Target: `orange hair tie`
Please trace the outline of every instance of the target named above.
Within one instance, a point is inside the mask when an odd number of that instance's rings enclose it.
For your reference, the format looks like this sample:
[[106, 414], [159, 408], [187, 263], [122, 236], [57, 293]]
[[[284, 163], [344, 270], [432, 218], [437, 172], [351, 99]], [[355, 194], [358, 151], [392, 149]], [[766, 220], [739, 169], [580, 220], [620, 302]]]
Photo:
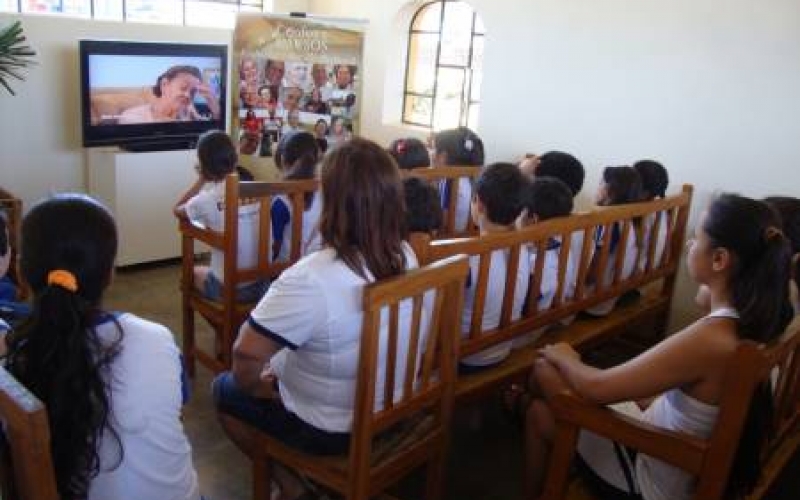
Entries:
[[48, 285], [56, 285], [74, 293], [78, 290], [77, 278], [69, 271], [61, 269], [57, 269], [49, 272], [47, 278]]

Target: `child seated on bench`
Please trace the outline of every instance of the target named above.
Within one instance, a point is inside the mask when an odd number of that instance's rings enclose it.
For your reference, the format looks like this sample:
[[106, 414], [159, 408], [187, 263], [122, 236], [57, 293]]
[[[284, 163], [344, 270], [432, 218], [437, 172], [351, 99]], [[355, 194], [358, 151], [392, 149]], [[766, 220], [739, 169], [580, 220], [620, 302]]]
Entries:
[[[277, 147], [275, 154], [275, 163], [283, 175], [283, 180], [306, 180], [316, 178], [317, 164], [320, 158], [320, 153], [316, 139], [310, 132], [301, 131], [284, 134]], [[271, 209], [273, 248], [272, 258], [277, 261], [285, 261], [290, 258], [293, 210], [291, 201], [284, 195], [277, 195], [274, 200]], [[304, 211], [302, 218], [301, 255], [306, 255], [321, 249], [321, 242], [316, 228], [321, 212], [321, 202], [315, 193], [309, 192], [304, 197]]]
[[[533, 390], [549, 390], [555, 369], [577, 395], [599, 405], [608, 405], [627, 416], [667, 430], [687, 433], [706, 440], [715, 429], [728, 368], [739, 343], [744, 340], [766, 343], [780, 336], [790, 320], [787, 289], [790, 276], [790, 245], [780, 229], [780, 221], [765, 203], [732, 194], [723, 194], [714, 199], [702, 215], [688, 246], [687, 267], [692, 279], [707, 289], [710, 313], [626, 363], [604, 370], [581, 363], [580, 354], [564, 343], [545, 347], [531, 374], [530, 385]], [[637, 495], [646, 500], [666, 499], [683, 500], [692, 497], [692, 478], [688, 473], [641, 453], [633, 456], [614, 442], [583, 430], [576, 445], [582, 471], [597, 489], [604, 492], [600, 498], [618, 498], [610, 495]], [[542, 399], [533, 399], [526, 414], [526, 498], [537, 498], [547, 472], [548, 457], [555, 424], [551, 409]], [[753, 485], [758, 476], [758, 461], [767, 425], [745, 425], [732, 468], [725, 498], [737, 498]], [[749, 423], [768, 422], [772, 395], [766, 386], [756, 390], [751, 400]]]
[[24, 318], [30, 313], [30, 309], [29, 305], [18, 300], [18, 289], [16, 285], [8, 274], [10, 270], [12, 253], [13, 249], [11, 248], [7, 222], [5, 213], [0, 210], [0, 320], [4, 320], [4, 322], [13, 323]]
[[35, 205], [25, 217], [22, 228], [21, 274], [34, 293], [32, 317], [8, 334], [6, 368], [43, 403], [47, 411], [53, 462], [60, 499], [127, 500], [153, 499], [200, 500], [200, 493], [189, 444], [180, 418], [183, 399], [180, 353], [169, 329], [126, 312], [107, 312], [101, 308], [103, 296], [113, 277], [113, 269], [117, 248], [117, 234], [114, 221], [107, 209], [83, 194], [61, 194]]
[[[523, 210], [521, 220], [523, 226], [535, 224], [553, 218], [567, 216], [572, 212], [573, 204], [572, 193], [567, 185], [558, 179], [551, 177], [536, 177], [532, 182], [528, 182], [523, 188], [522, 203]], [[540, 283], [538, 306], [538, 311], [546, 311], [551, 305], [558, 288], [559, 255], [561, 247], [561, 238], [551, 238], [543, 255], [544, 261]], [[568, 259], [564, 277], [565, 281], [563, 295], [565, 299], [573, 296], [575, 283], [569, 281], [569, 277], [576, 274], [571, 260]], [[542, 327], [536, 331], [514, 339], [513, 347], [521, 347], [535, 340], [548, 327]], [[529, 248], [530, 256], [530, 272], [535, 272], [538, 256], [536, 247]]]
[[[181, 198], [173, 209], [176, 216], [185, 217], [212, 230], [220, 232], [224, 231], [225, 177], [236, 170], [238, 158], [234, 144], [225, 132], [213, 129], [200, 136], [197, 147], [198, 163], [198, 179]], [[254, 237], [258, 232], [258, 204], [253, 204], [240, 207], [238, 221], [238, 268], [243, 269], [254, 267], [257, 263], [257, 242]], [[222, 250], [212, 249], [210, 266], [194, 266], [194, 286], [211, 300], [220, 300], [224, 278]], [[237, 300], [241, 302], [256, 302], [262, 295], [267, 285], [261, 280], [240, 285], [237, 290]]]
[[[446, 130], [436, 133], [434, 140], [434, 155], [432, 160], [433, 166], [482, 166], [484, 162], [484, 148], [482, 140], [471, 129], [464, 127]], [[467, 229], [470, 212], [470, 201], [472, 196], [473, 188], [468, 178], [464, 177], [458, 179], [457, 188], [457, 198], [454, 230], [461, 233]], [[451, 184], [443, 182], [440, 187], [443, 208], [448, 209], [447, 204], [449, 197], [449, 191]]]
[[[589, 285], [606, 286], [612, 282], [615, 269], [615, 263], [618, 252], [624, 251], [624, 259], [621, 272], [620, 279], [626, 279], [631, 276], [634, 270], [640, 246], [639, 235], [641, 220], [633, 220], [633, 226], [628, 235], [624, 248], [619, 244], [623, 234], [623, 229], [620, 223], [614, 223], [611, 227], [611, 235], [609, 241], [609, 251], [605, 269], [598, 269], [601, 250], [605, 236], [604, 227], [598, 228], [595, 237], [595, 250], [587, 278]], [[605, 167], [596, 197], [596, 203], [600, 206], [610, 206], [637, 202], [641, 200], [641, 180], [638, 173], [631, 167], [627, 166]], [[616, 304], [619, 297], [615, 297], [586, 310], [589, 315], [600, 317], [609, 314]]]
[[[496, 163], [486, 167], [477, 179], [470, 206], [473, 219], [478, 223], [481, 236], [515, 230], [515, 222], [521, 211], [521, 191], [526, 181], [523, 175], [516, 166], [510, 163]], [[495, 250], [491, 255], [486, 289], [481, 328], [482, 331], [496, 328], [500, 323], [509, 257], [508, 249]], [[507, 341], [484, 350], [461, 360], [460, 369], [467, 373], [497, 365], [509, 355], [512, 342]], [[530, 278], [530, 257], [524, 245], [520, 250], [512, 308], [512, 320], [520, 317]], [[467, 279], [462, 317], [462, 336], [467, 337], [470, 331], [475, 302], [480, 260], [479, 256], [470, 256], [470, 274]]]
[[[642, 201], [648, 201], [665, 197], [669, 181], [667, 170], [658, 162], [651, 160], [642, 160], [635, 163], [633, 167], [639, 175], [642, 183]], [[660, 219], [655, 247], [654, 260], [650, 267], [653, 268], [660, 264], [665, 249], [669, 218], [669, 212], [660, 212], [657, 217]], [[647, 263], [651, 230], [656, 221], [656, 214], [651, 214], [643, 220], [643, 237], [640, 251], [639, 268], [644, 271]]]
[[795, 314], [800, 314], [800, 299], [798, 291], [800, 288], [800, 199], [792, 197], [778, 196], [772, 196], [764, 199], [765, 202], [773, 208], [779, 214], [782, 221], [782, 228], [784, 233], [790, 241], [793, 255], [792, 278], [790, 289], [790, 295]]

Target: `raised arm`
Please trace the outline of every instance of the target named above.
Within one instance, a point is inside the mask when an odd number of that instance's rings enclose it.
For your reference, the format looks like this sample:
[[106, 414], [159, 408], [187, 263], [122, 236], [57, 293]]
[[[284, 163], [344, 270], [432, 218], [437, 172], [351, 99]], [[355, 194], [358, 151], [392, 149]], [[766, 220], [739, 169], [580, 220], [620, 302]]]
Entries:
[[190, 199], [199, 193], [205, 181], [199, 175], [195, 182], [179, 199], [173, 207], [173, 212], [176, 217], [181, 218], [186, 217], [185, 205]]

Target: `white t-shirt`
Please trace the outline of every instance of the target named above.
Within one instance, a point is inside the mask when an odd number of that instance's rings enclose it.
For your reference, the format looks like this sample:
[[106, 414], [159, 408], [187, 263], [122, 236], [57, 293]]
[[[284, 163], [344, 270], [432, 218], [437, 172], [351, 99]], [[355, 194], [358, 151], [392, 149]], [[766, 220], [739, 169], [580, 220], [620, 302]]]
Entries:
[[[292, 235], [292, 222], [293, 208], [291, 203], [285, 195], [277, 195], [271, 208], [272, 236], [274, 242], [280, 241], [281, 245], [276, 261], [285, 261], [289, 259], [290, 255]], [[301, 255], [307, 255], [316, 251], [322, 247], [321, 240], [317, 227], [321, 211], [322, 202], [320, 193], [316, 193], [309, 208], [302, 213]]]
[[[622, 237], [622, 227], [621, 223], [615, 223], [612, 227], [612, 234], [610, 238], [610, 247], [606, 267], [603, 271], [602, 276], [602, 285], [607, 286], [612, 283], [615, 271], [617, 250], [619, 249], [619, 242]], [[631, 226], [626, 243], [625, 257], [622, 266], [620, 276], [620, 280], [626, 279], [630, 277], [634, 270], [639, 249], [638, 248], [636, 239], [635, 228]], [[604, 316], [610, 313], [616, 304], [617, 298], [615, 297], [588, 309], [587, 312], [596, 316]], [[598, 231], [596, 237], [597, 246], [595, 251], [599, 253], [602, 245], [603, 231]]]
[[[460, 177], [458, 180], [458, 190], [456, 202], [455, 224], [454, 231], [459, 232], [466, 231], [470, 218], [470, 206], [472, 195], [472, 185], [470, 179], [466, 177]], [[449, 189], [454, 183], [443, 181], [440, 184], [440, 193], [443, 210], [447, 210], [449, 206]]]
[[[224, 209], [225, 181], [206, 183], [197, 194], [186, 203], [185, 208], [188, 217], [192, 222], [201, 224], [212, 230], [220, 232], [224, 231]], [[237, 261], [239, 269], [246, 269], [256, 267], [258, 260], [257, 238], [258, 232], [258, 204], [239, 206], [238, 247]], [[223, 258], [223, 251], [216, 249], [211, 249], [210, 272], [221, 281], [224, 281]]]
[[[507, 250], [502, 249], [492, 252], [487, 281], [488, 280], [481, 327], [482, 331], [490, 330], [499, 326], [501, 317], [509, 255]], [[530, 259], [527, 248], [523, 246], [520, 250], [519, 263], [517, 271], [512, 310], [512, 320], [518, 319], [521, 315], [530, 279]], [[464, 308], [462, 316], [462, 337], [466, 338], [469, 334], [473, 311], [475, 307], [475, 296], [481, 259], [477, 256], [471, 256], [469, 260], [470, 272], [467, 282], [464, 297]], [[512, 345], [511, 340], [493, 346], [461, 360], [462, 364], [473, 366], [486, 366], [495, 364], [501, 361], [509, 355]]]
[[[272, 357], [269, 364], [279, 380], [280, 397], [286, 408], [310, 425], [329, 432], [348, 432], [352, 430], [363, 314], [362, 304], [363, 288], [369, 281], [359, 277], [339, 259], [333, 249], [326, 248], [302, 259], [281, 274], [252, 312], [248, 321], [255, 330], [286, 346]], [[412, 303], [408, 300], [401, 303], [399, 310], [400, 325], [397, 360], [405, 360], [410, 327]], [[384, 374], [386, 361], [385, 340], [389, 334], [386, 324], [387, 313], [381, 328], [381, 347], [378, 357], [378, 373]], [[395, 376], [395, 397], [400, 399], [405, 373], [405, 363], [398, 361]], [[383, 408], [384, 381], [382, 375], [377, 381], [375, 389], [375, 410]], [[408, 245], [404, 245], [408, 269], [417, 268], [416, 256]], [[422, 337], [427, 330], [428, 312], [423, 310]], [[420, 339], [420, 350], [425, 343]]]
[[668, 212], [663, 211], [656, 214], [650, 214], [644, 218], [643, 225], [643, 241], [641, 249], [642, 255], [639, 261], [639, 268], [644, 271], [649, 251], [650, 233], [658, 215], [660, 221], [656, 238], [654, 261], [651, 268], [655, 268], [660, 263], [664, 253], [668, 228]]
[[[148, 499], [171, 500], [196, 500], [200, 498], [197, 476], [192, 463], [191, 448], [182, 426], [181, 417], [182, 398], [180, 353], [169, 330], [163, 326], [124, 312], [117, 319], [123, 331], [120, 352], [111, 365], [111, 420], [124, 448], [123, 460], [116, 469], [108, 470], [118, 462], [119, 449], [107, 430], [102, 435], [99, 453], [102, 472], [90, 482], [88, 500], [135, 500]], [[100, 338], [111, 343], [120, 334], [111, 320], [96, 326]]]

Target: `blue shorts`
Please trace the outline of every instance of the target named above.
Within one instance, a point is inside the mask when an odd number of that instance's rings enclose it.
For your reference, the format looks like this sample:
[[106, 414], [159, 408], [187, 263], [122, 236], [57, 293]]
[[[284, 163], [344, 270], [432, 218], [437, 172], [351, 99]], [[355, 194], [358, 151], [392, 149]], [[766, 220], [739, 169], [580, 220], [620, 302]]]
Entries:
[[[236, 298], [237, 302], [256, 302], [260, 300], [266, 292], [270, 284], [265, 281], [256, 281], [244, 285], [240, 285], [237, 289]], [[203, 284], [203, 295], [212, 300], [220, 300], [222, 292], [222, 283], [213, 273], [209, 272]]]
[[242, 391], [236, 384], [231, 372], [223, 372], [212, 381], [212, 396], [218, 411], [231, 415], [259, 429], [287, 445], [307, 453], [319, 455], [341, 455], [348, 451], [350, 440], [350, 434], [322, 430], [304, 421], [284, 407], [280, 399], [257, 399]]

